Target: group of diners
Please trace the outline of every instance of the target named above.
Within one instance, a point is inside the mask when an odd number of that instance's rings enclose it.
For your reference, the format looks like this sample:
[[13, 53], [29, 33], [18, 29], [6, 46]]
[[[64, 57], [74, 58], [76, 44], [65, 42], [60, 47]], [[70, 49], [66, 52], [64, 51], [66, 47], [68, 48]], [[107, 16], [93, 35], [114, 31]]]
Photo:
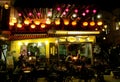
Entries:
[[[60, 82], [66, 82], [67, 79], [67, 81], [72, 80], [73, 77], [78, 79], [81, 80], [85, 80], [83, 81], [88, 82], [88, 80], [90, 80], [94, 78], [95, 78], [95, 70], [92, 68], [91, 59], [85, 56], [81, 56], [79, 55], [75, 56], [71, 55], [69, 55], [63, 60], [61, 60], [59, 59], [55, 61], [49, 63], [45, 61], [40, 61], [43, 59], [39, 59], [39, 62], [38, 60], [34, 61], [36, 63], [32, 63], [28, 62], [26, 63], [21, 57], [20, 60], [19, 59], [18, 63], [14, 71], [14, 72], [16, 71], [18, 72], [17, 75], [15, 73], [15, 77], [16, 76], [18, 76], [16, 80], [12, 82], [17, 82], [18, 79], [19, 81], [20, 82], [21, 82], [25, 80], [31, 80], [32, 82], [36, 82], [37, 80], [37, 78], [41, 77], [45, 77], [47, 81], [48, 82], [55, 82], [53, 81]], [[27, 77], [28, 79], [25, 78]]]

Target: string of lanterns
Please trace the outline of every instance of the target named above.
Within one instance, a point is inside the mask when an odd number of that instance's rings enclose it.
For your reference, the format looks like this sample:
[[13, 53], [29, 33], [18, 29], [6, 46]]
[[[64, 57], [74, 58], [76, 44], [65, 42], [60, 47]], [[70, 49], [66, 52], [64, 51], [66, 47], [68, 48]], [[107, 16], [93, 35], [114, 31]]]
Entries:
[[[80, 15], [78, 15], [80, 11], [76, 8], [73, 9], [72, 7], [71, 9], [69, 4], [64, 10], [61, 9], [64, 9], [58, 6], [56, 9], [55, 11], [55, 9], [53, 10], [52, 11], [47, 9], [48, 11], [47, 10], [47, 15], [41, 12], [32, 13], [32, 12], [27, 13], [27, 14], [28, 15], [24, 16], [23, 15], [24, 14], [18, 13], [18, 18], [14, 17], [11, 20], [10, 18], [9, 24], [11, 28], [14, 27], [23, 28], [21, 27], [29, 26], [33, 29], [39, 26], [40, 28], [44, 28], [48, 26], [46, 25], [55, 25], [57, 26], [61, 24], [65, 26], [71, 25], [72, 26], [78, 26], [76, 25], [81, 24], [81, 26], [85, 27], [89, 26], [91, 27], [98, 26], [102, 26], [103, 24], [104, 23], [100, 20], [96, 21], [93, 20], [89, 21], [91, 20], [87, 21], [86, 20], [84, 21], [85, 20], [81, 21], [81, 17], [82, 18], [81, 16], [86, 17], [85, 16], [89, 13], [92, 11], [88, 9], [87, 8], [84, 12], [83, 11], [80, 17]], [[96, 14], [97, 10], [96, 12], [96, 9], [93, 9], [92, 12], [94, 14]], [[72, 8], [73, 12], [71, 14], [70, 12], [72, 11], [70, 11]], [[22, 15], [25, 18], [24, 19], [23, 18], [21, 22]], [[43, 14], [46, 15], [43, 19]], [[34, 12], [36, 11], [34, 10], [33, 10]], [[34, 14], [35, 16], [32, 15]], [[62, 19], [62, 23], [61, 21]], [[53, 13], [54, 12], [56, 13]], [[56, 14], [57, 13], [59, 14]]]
[[[40, 18], [38, 21], [38, 19], [33, 22], [35, 23], [31, 23], [31, 21], [27, 19], [25, 21], [24, 19], [24, 24], [17, 23], [15, 21], [17, 20], [14, 20], [8, 24], [11, 26], [14, 26], [16, 24], [16, 25], [18, 28], [22, 28], [23, 26], [24, 25], [30, 25], [31, 28], [35, 28], [36, 26], [40, 25], [40, 26], [41, 28], [45, 28], [46, 25], [50, 25], [51, 24], [51, 20], [49, 19], [50, 20], [46, 20], [46, 23], [42, 23], [40, 24]], [[88, 23], [88, 21], [84, 21], [83, 23], [82, 21], [82, 26], [87, 27], [85, 26], [90, 26], [91, 27], [97, 25], [98, 26], [102, 26], [103, 24], [103, 22], [101, 21], [96, 21], [98, 22], [93, 21], [89, 21]], [[70, 23], [69, 19], [64, 19], [64, 25], [66, 26], [70, 24]], [[60, 19], [57, 19], [54, 21], [55, 25], [60, 25], [61, 21], [60, 23]], [[76, 22], [75, 20], [71, 22], [72, 27], [73, 26], [76, 26], [77, 24], [77, 20]], [[12, 24], [12, 22], [13, 22], [13, 23]]]

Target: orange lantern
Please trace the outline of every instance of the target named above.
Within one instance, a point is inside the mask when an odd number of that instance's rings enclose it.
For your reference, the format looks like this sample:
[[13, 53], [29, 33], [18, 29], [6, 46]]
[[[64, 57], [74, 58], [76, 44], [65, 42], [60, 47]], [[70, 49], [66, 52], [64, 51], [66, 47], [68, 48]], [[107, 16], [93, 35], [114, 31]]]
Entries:
[[88, 26], [88, 22], [83, 22], [83, 26]]
[[46, 22], [46, 24], [51, 24], [51, 20], [49, 19], [47, 19]]
[[104, 23], [102, 21], [98, 21], [97, 24], [99, 26], [100, 26]]
[[64, 25], [68, 25], [69, 24], [69, 20], [68, 19], [64, 19]]
[[77, 24], [77, 22], [76, 21], [72, 21], [72, 26], [78, 25]]
[[8, 9], [9, 7], [8, 3], [5, 3], [4, 6], [5, 9]]
[[40, 24], [40, 20], [39, 19], [35, 19], [34, 22], [37, 26], [38, 25]]
[[17, 26], [18, 28], [22, 28], [22, 24], [18, 23]]
[[17, 19], [14, 17], [10, 20], [14, 23], [17, 23]]
[[55, 22], [56, 25], [60, 25], [60, 19], [56, 19]]
[[13, 22], [9, 22], [10, 27], [11, 26], [14, 26], [14, 23]]
[[24, 22], [24, 24], [29, 25], [30, 24], [30, 20], [29, 19], [25, 19]]
[[90, 21], [90, 26], [95, 26], [95, 22], [93, 20], [91, 23]]
[[45, 28], [46, 25], [45, 24], [41, 24], [41, 28]]
[[32, 23], [30, 27], [34, 29], [36, 26], [33, 24]]

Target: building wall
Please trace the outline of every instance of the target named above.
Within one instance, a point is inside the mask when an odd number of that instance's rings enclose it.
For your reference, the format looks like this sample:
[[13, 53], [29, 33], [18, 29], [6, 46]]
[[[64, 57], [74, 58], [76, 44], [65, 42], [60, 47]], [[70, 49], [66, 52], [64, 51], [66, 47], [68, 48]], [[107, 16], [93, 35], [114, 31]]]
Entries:
[[11, 41], [11, 44], [10, 51], [15, 51], [17, 53], [13, 56], [17, 58], [20, 56], [20, 49], [22, 44], [28, 45], [26, 44], [31, 43], [39, 43], [40, 42], [45, 43], [46, 47], [46, 57], [49, 58], [49, 43], [51, 42], [55, 42], [56, 38], [43, 38], [39, 39], [31, 39], [23, 40], [19, 40]]
[[[20, 55], [21, 54], [21, 47], [23, 44], [28, 45], [29, 43], [44, 43], [45, 44], [45, 48], [47, 48], [45, 49], [45, 52], [46, 53], [45, 56], [46, 56], [46, 58], [49, 58], [49, 54], [51, 54], [49, 53], [50, 50], [49, 49], [50, 48], [50, 44], [49, 43], [55, 43], [56, 44], [57, 41], [59, 43], [61, 38], [60, 37], [54, 37], [52, 38], [52, 37], [51, 38], [39, 38], [39, 39], [24, 39], [24, 40], [13, 40], [13, 41], [11, 41], [10, 51], [15, 51], [16, 53], [14, 54], [14, 57], [18, 58]], [[75, 43], [76, 41], [77, 43], [81, 43], [81, 42], [92, 42], [92, 43], [95, 43], [95, 41], [96, 39], [95, 39], [95, 36], [88, 36], [89, 39], [86, 39], [86, 36], [80, 37], [79, 38], [78, 37], [74, 37], [75, 38], [76, 38], [75, 41], [73, 42], [73, 36], [72, 39], [71, 39], [72, 41], [71, 41], [71, 44], [72, 42]], [[62, 39], [66, 39], [66, 41], [64, 40], [65, 42], [69, 42], [69, 41], [67, 41], [68, 38], [70, 40], [70, 37], [65, 37], [64, 38], [62, 37]], [[62, 41], [63, 42], [63, 41]]]

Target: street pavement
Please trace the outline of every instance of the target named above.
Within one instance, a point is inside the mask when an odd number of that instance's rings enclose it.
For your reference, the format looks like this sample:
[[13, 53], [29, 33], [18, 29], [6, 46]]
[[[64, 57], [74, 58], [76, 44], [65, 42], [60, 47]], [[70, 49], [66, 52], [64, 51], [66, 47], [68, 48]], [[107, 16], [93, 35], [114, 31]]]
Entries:
[[[104, 75], [105, 82], [120, 82], [120, 78], [117, 78], [117, 79], [110, 75]], [[38, 77], [37, 82], [47, 82], [45, 78], [39, 78]], [[73, 82], [79, 82], [79, 80], [75, 78], [73, 78]], [[95, 79], [92, 79], [91, 82], [95, 82]], [[85, 82], [83, 80], [80, 82]]]

